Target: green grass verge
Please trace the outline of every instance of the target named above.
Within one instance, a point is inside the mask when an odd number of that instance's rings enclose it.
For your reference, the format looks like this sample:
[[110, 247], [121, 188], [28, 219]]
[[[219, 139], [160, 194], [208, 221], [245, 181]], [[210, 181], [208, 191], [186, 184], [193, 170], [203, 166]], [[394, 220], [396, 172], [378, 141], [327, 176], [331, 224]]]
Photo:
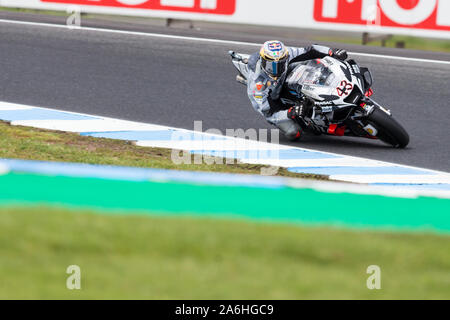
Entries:
[[[128, 141], [81, 136], [75, 133], [67, 133], [58, 131], [44, 130], [30, 127], [12, 126], [5, 122], [0, 121], [0, 158], [9, 158], [48, 161], [73, 162], [95, 164], [127, 166], [183, 170], [254, 174], [261, 174], [261, 170], [268, 167], [260, 165], [237, 163], [224, 165], [225, 160], [210, 164], [194, 164], [193, 156], [190, 164], [175, 164], [171, 159], [172, 150], [160, 148], [139, 147]], [[326, 180], [327, 176], [308, 174], [291, 173], [282, 167], [277, 171], [277, 175], [298, 178]]]
[[44, 14], [58, 16], [67, 16], [67, 13], [63, 11], [44, 10], [34, 9], [21, 8], [5, 7], [0, 7], [0, 11], [13, 12], [31, 13], [34, 14]]
[[[40, 207], [0, 209], [0, 299], [59, 298], [72, 299], [245, 299], [450, 299], [450, 237], [426, 234], [405, 234], [347, 231], [329, 228], [305, 228], [280, 224], [271, 225], [243, 220], [229, 221], [205, 219], [127, 216], [98, 214]], [[81, 267], [81, 290], [67, 290], [66, 285], [66, 267], [74, 264]], [[378, 265], [381, 269], [381, 290], [368, 290], [366, 285], [368, 265]]]
[[[444, 40], [428, 38], [423, 38], [408, 36], [399, 36], [394, 36], [386, 42], [386, 47], [396, 48], [396, 42], [403, 41], [405, 44], [406, 49], [422, 50], [440, 52], [450, 52], [450, 40]], [[313, 40], [327, 42], [336, 42], [350, 44], [355, 44], [362, 45], [362, 37], [358, 38], [354, 37], [314, 37]], [[381, 41], [374, 41], [367, 44], [369, 46], [381, 46]]]

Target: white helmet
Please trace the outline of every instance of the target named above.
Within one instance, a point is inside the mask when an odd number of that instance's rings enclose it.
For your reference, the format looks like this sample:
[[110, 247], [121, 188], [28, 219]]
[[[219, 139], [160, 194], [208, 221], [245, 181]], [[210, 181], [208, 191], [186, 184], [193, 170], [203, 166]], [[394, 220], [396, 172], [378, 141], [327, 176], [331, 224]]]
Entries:
[[260, 51], [261, 65], [263, 69], [269, 76], [275, 80], [279, 78], [287, 71], [287, 67], [289, 58], [289, 52], [285, 46], [281, 41], [273, 40], [265, 42]]

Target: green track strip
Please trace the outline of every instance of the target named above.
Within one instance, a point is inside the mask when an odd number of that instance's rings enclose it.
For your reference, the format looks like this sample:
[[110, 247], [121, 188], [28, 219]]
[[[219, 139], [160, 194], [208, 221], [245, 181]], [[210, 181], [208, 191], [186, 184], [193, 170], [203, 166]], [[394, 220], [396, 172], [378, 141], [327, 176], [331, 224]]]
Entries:
[[398, 230], [412, 230], [450, 232], [450, 200], [424, 197], [413, 199], [397, 198], [373, 195], [360, 195], [345, 193], [333, 193], [321, 192], [309, 189], [280, 188], [276, 189], [228, 186], [215, 186], [193, 185], [177, 183], [137, 182], [56, 176], [9, 173], [0, 177], [0, 205], [49, 204], [83, 208], [91, 208], [119, 212], [125, 214], [130, 213], [151, 214], [155, 212], [165, 212], [171, 215], [183, 214], [204, 216], [239, 217], [281, 222], [309, 224], [321, 224], [359, 228], [384, 228]]

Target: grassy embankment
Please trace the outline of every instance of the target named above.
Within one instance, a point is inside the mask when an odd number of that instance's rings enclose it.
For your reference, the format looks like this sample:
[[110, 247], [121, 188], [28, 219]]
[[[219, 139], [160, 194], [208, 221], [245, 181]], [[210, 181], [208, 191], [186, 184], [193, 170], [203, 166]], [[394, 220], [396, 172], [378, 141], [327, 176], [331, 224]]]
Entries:
[[[0, 121], [0, 158], [11, 158], [31, 160], [73, 162], [95, 164], [113, 165], [139, 167], [158, 168], [181, 170], [204, 171], [252, 174], [259, 174], [265, 166], [249, 164], [237, 163], [224, 165], [226, 159], [218, 159], [218, 163], [208, 164], [195, 164], [193, 155], [191, 164], [176, 164], [171, 160], [172, 151], [168, 149], [158, 148], [139, 147], [128, 141], [116, 140], [83, 136], [75, 133], [69, 133], [18, 126], [12, 126], [7, 123]], [[281, 167], [276, 175], [300, 178], [326, 179], [326, 176], [292, 173]]]
[[[450, 237], [425, 234], [403, 234], [360, 231], [347, 231], [329, 228], [308, 228], [241, 221], [228, 221], [205, 219], [105, 215], [41, 207], [6, 209], [0, 210], [0, 298], [16, 298], [119, 299], [310, 299], [322, 298], [345, 299], [349, 298], [362, 299], [446, 299], [450, 298]], [[67, 290], [66, 285], [66, 267], [77, 264], [81, 269], [81, 290]], [[381, 269], [381, 290], [369, 290], [366, 286], [368, 265], [378, 265]]]

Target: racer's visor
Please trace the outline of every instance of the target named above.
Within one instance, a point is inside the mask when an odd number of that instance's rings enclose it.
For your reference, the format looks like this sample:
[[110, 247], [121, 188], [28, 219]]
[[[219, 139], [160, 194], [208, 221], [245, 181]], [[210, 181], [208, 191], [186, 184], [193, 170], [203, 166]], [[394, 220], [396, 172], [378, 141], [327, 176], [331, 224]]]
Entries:
[[265, 58], [262, 58], [261, 64], [263, 69], [270, 75], [277, 78], [282, 76], [285, 72], [287, 69], [287, 61], [288, 61], [287, 57], [277, 61], [269, 60]]

